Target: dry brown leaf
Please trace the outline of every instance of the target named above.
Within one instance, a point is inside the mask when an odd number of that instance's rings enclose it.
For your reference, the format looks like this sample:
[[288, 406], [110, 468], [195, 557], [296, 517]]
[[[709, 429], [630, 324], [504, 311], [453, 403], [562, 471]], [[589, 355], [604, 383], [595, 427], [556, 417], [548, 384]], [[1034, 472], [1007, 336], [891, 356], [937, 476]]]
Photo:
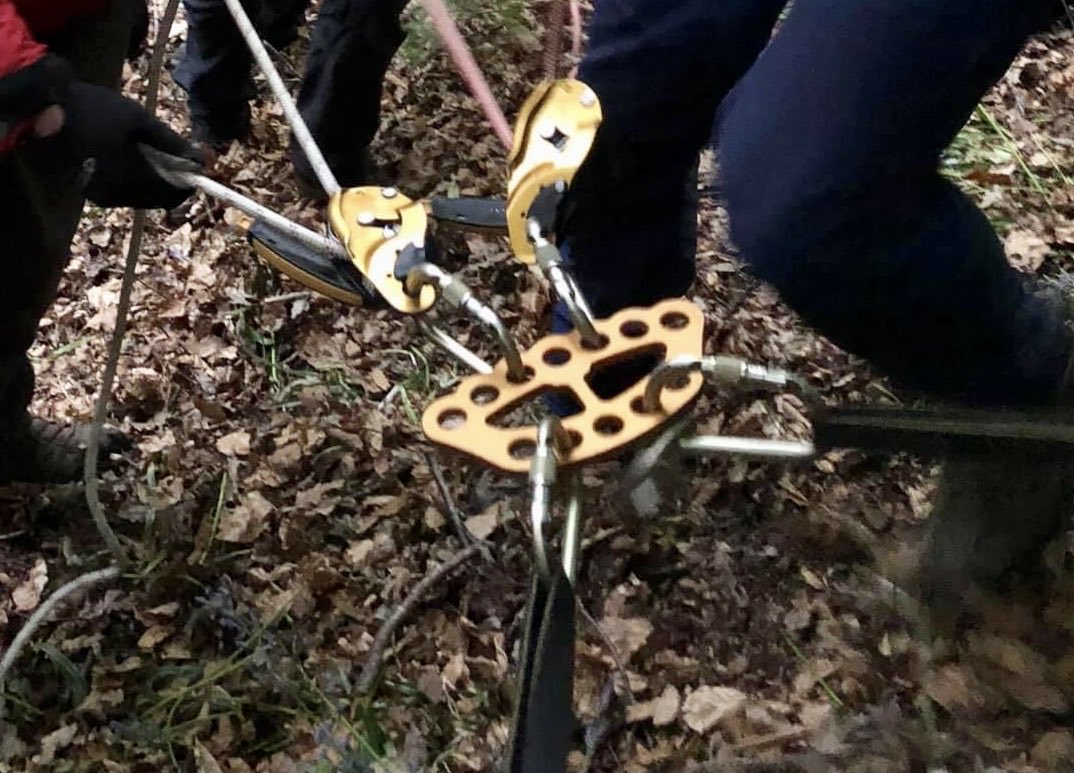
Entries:
[[215, 444], [218, 451], [228, 456], [245, 456], [249, 454], [250, 450], [251, 434], [245, 430], [238, 430], [218, 439]]
[[617, 649], [624, 661], [628, 660], [634, 654], [645, 644], [653, 630], [652, 624], [645, 618], [628, 618], [606, 617], [599, 622], [601, 629]]
[[1048, 243], [1035, 232], [1024, 229], [1018, 229], [1010, 232], [1005, 239], [1005, 247], [1009, 260], [1014, 267], [1027, 272], [1034, 272], [1041, 267], [1045, 258], [1050, 251]]
[[357, 567], [364, 565], [370, 555], [374, 551], [375, 544], [374, 540], [368, 539], [350, 542], [344, 555], [345, 559], [350, 566]]
[[795, 677], [793, 684], [796, 694], [801, 696], [807, 693], [822, 680], [826, 679], [838, 670], [839, 665], [826, 658], [817, 658], [808, 661]]
[[684, 721], [688, 727], [698, 733], [703, 734], [742, 711], [747, 704], [747, 696], [739, 690], [731, 687], [701, 686], [686, 697], [682, 707]]
[[483, 513], [467, 518], [464, 523], [467, 528], [476, 539], [483, 540], [487, 538], [496, 531], [499, 525], [499, 521], [500, 507], [498, 503], [486, 509]]
[[987, 706], [986, 701], [982, 690], [976, 679], [965, 667], [955, 664], [948, 664], [929, 673], [926, 679], [925, 689], [930, 699], [955, 716], [977, 714]]
[[138, 640], [137, 645], [141, 650], [151, 650], [164, 641], [171, 635], [172, 631], [171, 626], [161, 625], [154, 625], [147, 629]]
[[195, 740], [194, 753], [197, 773], [223, 773], [221, 766], [212, 754], [199, 740]]
[[1069, 769], [1074, 763], [1074, 734], [1069, 730], [1056, 730], [1044, 734], [1035, 745], [1030, 753], [1030, 758], [1034, 764], [1046, 770], [1052, 770]]
[[337, 480], [312, 486], [296, 492], [295, 507], [299, 512], [314, 513], [322, 515], [328, 515], [334, 510], [338, 503], [339, 497], [328, 496], [333, 492], [343, 488], [345, 481]]
[[47, 566], [43, 558], [38, 558], [28, 575], [27, 579], [13, 590], [11, 596], [15, 609], [21, 612], [29, 612], [35, 609], [40, 604], [42, 592], [48, 581]]
[[650, 701], [636, 702], [627, 707], [627, 720], [631, 722], [638, 722], [650, 720], [658, 727], [672, 724], [678, 715], [681, 702], [680, 692], [672, 685], [668, 685], [660, 695]]
[[217, 538], [224, 542], [243, 543], [253, 542], [262, 534], [267, 519], [273, 510], [273, 505], [259, 492], [255, 491], [246, 494], [237, 506], [227, 509], [222, 513], [218, 527]]
[[41, 738], [40, 747], [40, 753], [32, 759], [35, 764], [43, 767], [52, 765], [58, 752], [72, 743], [78, 730], [78, 724], [71, 723], [63, 726]]

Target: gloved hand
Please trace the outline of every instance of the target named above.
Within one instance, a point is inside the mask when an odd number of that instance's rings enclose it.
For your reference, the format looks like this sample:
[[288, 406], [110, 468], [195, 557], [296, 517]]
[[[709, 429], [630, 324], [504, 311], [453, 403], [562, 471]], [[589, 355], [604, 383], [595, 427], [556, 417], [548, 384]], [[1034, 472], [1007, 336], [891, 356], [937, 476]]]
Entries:
[[[7, 146], [17, 141], [18, 137], [30, 130], [38, 136], [47, 136], [59, 130], [62, 120], [55, 106], [63, 105], [66, 101], [73, 75], [71, 67], [65, 60], [53, 55], [46, 55], [35, 62], [0, 79], [0, 122], [3, 126], [0, 130], [0, 144]], [[52, 117], [47, 125], [41, 125], [41, 118]]]
[[126, 206], [147, 209], [158, 208], [171, 209], [182, 203], [193, 190], [172, 185], [157, 174], [138, 148], [140, 142], [172, 155], [203, 163], [203, 157], [196, 147], [149, 114], [138, 104], [109, 89], [75, 80], [71, 82], [64, 108], [64, 129], [53, 139], [81, 161], [92, 161], [93, 167], [84, 191], [89, 200], [102, 207]]

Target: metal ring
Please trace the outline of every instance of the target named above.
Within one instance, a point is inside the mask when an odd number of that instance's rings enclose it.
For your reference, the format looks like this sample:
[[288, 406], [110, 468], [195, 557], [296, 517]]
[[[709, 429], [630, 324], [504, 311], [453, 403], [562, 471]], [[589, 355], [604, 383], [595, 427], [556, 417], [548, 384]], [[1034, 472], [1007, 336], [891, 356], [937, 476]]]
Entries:
[[644, 406], [647, 411], [660, 411], [660, 394], [676, 377], [702, 372], [717, 382], [730, 384], [751, 383], [781, 389], [791, 389], [800, 395], [806, 395], [810, 390], [804, 382], [782, 370], [753, 364], [737, 358], [719, 355], [699, 358], [687, 356], [675, 358], [658, 366], [651, 375], [644, 394]]
[[[550, 578], [551, 574], [544, 534], [544, 528], [550, 519], [553, 493], [558, 465], [558, 457], [567, 457], [574, 444], [557, 416], [545, 416], [538, 428], [536, 445], [530, 471], [531, 493], [531, 523], [533, 532], [534, 554], [537, 567], [546, 578]], [[573, 515], [575, 522], [573, 529], [576, 536], [578, 514], [577, 510]], [[577, 507], [572, 496], [572, 510]], [[571, 550], [571, 561], [577, 553]]]
[[[509, 378], [516, 382], [526, 381], [526, 371], [518, 348], [505, 324], [496, 312], [476, 298], [463, 282], [432, 263], [421, 263], [410, 270], [404, 281], [404, 287], [408, 294], [417, 295], [424, 286], [432, 286], [438, 289], [438, 296], [465, 312], [493, 331], [501, 353], [505, 361]], [[444, 331], [437, 328], [437, 341], [443, 345], [443, 337], [450, 338], [455, 346], [465, 348]]]
[[660, 397], [664, 389], [678, 376], [687, 376], [704, 369], [704, 358], [699, 358], [688, 356], [680, 356], [660, 364], [652, 372], [646, 385], [643, 399], [645, 412], [656, 412], [661, 410]]

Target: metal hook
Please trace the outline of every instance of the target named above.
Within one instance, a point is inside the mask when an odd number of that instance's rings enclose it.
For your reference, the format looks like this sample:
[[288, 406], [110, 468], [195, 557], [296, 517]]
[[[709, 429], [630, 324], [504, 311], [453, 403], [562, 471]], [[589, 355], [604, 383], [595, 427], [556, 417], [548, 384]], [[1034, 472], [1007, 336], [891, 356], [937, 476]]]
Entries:
[[799, 382], [785, 371], [752, 364], [736, 358], [724, 356], [714, 356], [698, 358], [686, 356], [674, 358], [659, 365], [651, 374], [644, 393], [644, 407], [647, 412], [655, 412], [661, 410], [660, 397], [663, 391], [677, 380], [697, 372], [703, 373], [719, 383], [737, 384], [742, 383], [754, 383], [779, 388], [798, 386]]
[[[535, 560], [540, 571], [545, 578], [551, 577], [550, 565], [543, 531], [550, 519], [559, 458], [568, 456], [573, 446], [571, 439], [558, 417], [546, 416], [539, 425], [535, 450], [530, 469], [531, 495], [531, 520], [533, 535]], [[565, 574], [572, 579], [576, 560], [580, 515], [580, 479], [576, 474], [569, 503], [563, 560]]]
[[557, 296], [564, 302], [571, 320], [584, 343], [599, 349], [603, 341], [594, 324], [594, 316], [574, 278], [564, 269], [562, 257], [557, 247], [544, 237], [540, 224], [537, 220], [531, 218], [528, 222], [529, 235], [535, 249], [536, 263], [552, 285]]
[[[505, 324], [496, 312], [476, 298], [468, 287], [460, 280], [431, 263], [420, 263], [408, 272], [404, 281], [404, 289], [409, 295], [417, 296], [426, 285], [436, 287], [440, 298], [465, 312], [493, 331], [506, 364], [509, 378], [513, 381], [520, 382], [526, 380], [526, 371], [519, 351]], [[450, 352], [458, 356], [458, 347], [465, 348], [444, 331], [435, 327], [434, 339], [444, 347], [446, 337], [451, 339]], [[481, 370], [474, 368], [479, 372], [492, 372]]]
[[[809, 442], [714, 435], [685, 436], [690, 423], [682, 421], [673, 425], [648, 448], [637, 456], [624, 479], [627, 491], [641, 495], [646, 482], [665, 456], [674, 452], [692, 455], [728, 454], [747, 458], [789, 460], [807, 459], [815, 456], [815, 445]], [[645, 412], [661, 411], [661, 393], [678, 380], [700, 371], [720, 383], [751, 383], [791, 390], [802, 396], [808, 407], [819, 403], [816, 394], [803, 380], [782, 370], [768, 368], [727, 356], [694, 357], [687, 356], [674, 358], [658, 366], [650, 376], [643, 397]]]

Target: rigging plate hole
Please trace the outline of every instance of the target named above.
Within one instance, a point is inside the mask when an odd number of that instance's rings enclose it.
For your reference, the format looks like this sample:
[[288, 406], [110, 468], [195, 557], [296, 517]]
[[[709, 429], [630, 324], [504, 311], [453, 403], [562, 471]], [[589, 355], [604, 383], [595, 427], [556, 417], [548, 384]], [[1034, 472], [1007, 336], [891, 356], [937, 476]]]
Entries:
[[473, 403], [477, 405], [487, 405], [493, 402], [499, 397], [500, 393], [496, 387], [488, 385], [484, 385], [473, 389], [470, 396]]
[[620, 327], [620, 332], [624, 337], [631, 338], [639, 338], [645, 336], [649, 331], [649, 327], [645, 322], [638, 320], [630, 320], [623, 323]]
[[671, 391], [678, 391], [684, 389], [689, 384], [690, 378], [689, 374], [683, 373], [677, 373], [671, 377], [669, 381], [666, 383], [665, 388]]
[[526, 438], [518, 439], [511, 442], [508, 448], [509, 455], [514, 459], [522, 460], [532, 458], [536, 450], [536, 443], [532, 439]]
[[459, 409], [449, 409], [442, 412], [438, 417], [437, 421], [440, 427], [445, 430], [450, 431], [456, 430], [465, 425], [467, 417], [465, 412]]
[[612, 436], [619, 433], [624, 428], [624, 423], [618, 416], [607, 415], [596, 419], [593, 426], [595, 431], [604, 436]]
[[543, 361], [550, 366], [561, 366], [567, 364], [571, 358], [571, 354], [568, 350], [561, 347], [554, 347], [547, 350], [542, 356]]
[[660, 324], [667, 329], [676, 330], [685, 328], [689, 324], [689, 320], [687, 316], [680, 312], [668, 312], [661, 316], [660, 320]]
[[607, 347], [609, 343], [609, 337], [600, 333], [598, 342], [594, 344], [581, 340], [581, 347], [590, 351], [599, 351]]

